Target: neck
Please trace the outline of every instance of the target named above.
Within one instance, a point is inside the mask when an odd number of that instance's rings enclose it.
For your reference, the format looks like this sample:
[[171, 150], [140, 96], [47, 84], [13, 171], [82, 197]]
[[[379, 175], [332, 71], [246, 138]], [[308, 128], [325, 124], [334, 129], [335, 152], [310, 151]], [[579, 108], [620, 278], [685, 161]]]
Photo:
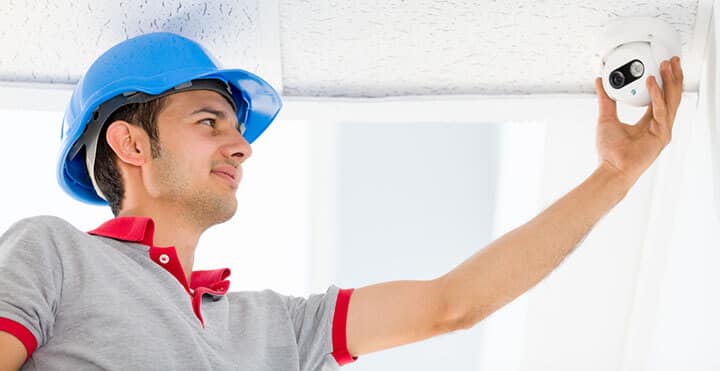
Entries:
[[190, 277], [192, 272], [194, 261], [194, 255], [197, 244], [201, 235], [207, 227], [199, 226], [197, 222], [183, 217], [189, 215], [185, 211], [170, 207], [165, 206], [160, 208], [137, 207], [124, 209], [118, 214], [118, 217], [149, 217], [153, 219], [155, 227], [153, 245], [163, 247], [174, 246], [181, 262], [186, 276], [187, 282], [190, 283]]

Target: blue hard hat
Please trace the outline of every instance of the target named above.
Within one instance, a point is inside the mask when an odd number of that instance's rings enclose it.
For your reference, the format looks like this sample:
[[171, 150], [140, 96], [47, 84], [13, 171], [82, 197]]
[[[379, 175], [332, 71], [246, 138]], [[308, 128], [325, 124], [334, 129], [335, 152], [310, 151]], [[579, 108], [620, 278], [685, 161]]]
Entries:
[[[246, 140], [251, 143], [260, 136], [275, 118], [282, 105], [279, 95], [267, 82], [252, 73], [239, 69], [220, 69], [211, 56], [201, 45], [183, 36], [164, 32], [147, 34], [126, 40], [114, 46], [99, 57], [80, 80], [74, 90], [63, 120], [61, 136], [62, 142], [58, 165], [58, 180], [62, 189], [78, 200], [93, 204], [107, 204], [91, 178], [92, 170], [88, 173], [88, 166], [94, 163], [94, 144], [105, 120], [114, 110], [125, 104], [146, 101], [150, 97], [155, 97], [190, 88], [214, 90], [231, 99]], [[219, 84], [208, 84], [208, 80]]]

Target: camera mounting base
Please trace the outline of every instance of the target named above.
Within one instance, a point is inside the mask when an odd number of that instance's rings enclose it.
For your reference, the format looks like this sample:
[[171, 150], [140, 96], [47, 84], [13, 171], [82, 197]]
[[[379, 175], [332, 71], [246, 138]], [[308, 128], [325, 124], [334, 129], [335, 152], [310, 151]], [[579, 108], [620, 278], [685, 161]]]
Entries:
[[681, 52], [681, 42], [680, 37], [676, 30], [668, 24], [656, 18], [642, 17], [632, 17], [628, 18], [621, 18], [611, 23], [606, 26], [603, 33], [598, 42], [596, 55], [599, 59], [601, 63], [605, 62], [610, 52], [621, 45], [634, 42], [645, 42], [662, 44], [671, 54], [679, 56]]

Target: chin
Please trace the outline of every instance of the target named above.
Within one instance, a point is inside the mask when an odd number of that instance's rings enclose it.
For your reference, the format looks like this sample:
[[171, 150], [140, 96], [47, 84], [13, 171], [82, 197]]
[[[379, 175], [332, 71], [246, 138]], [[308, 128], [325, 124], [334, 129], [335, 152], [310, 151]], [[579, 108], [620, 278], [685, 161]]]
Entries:
[[237, 201], [235, 197], [206, 197], [198, 197], [193, 200], [189, 208], [194, 217], [200, 224], [204, 224], [210, 226], [223, 223], [229, 220], [235, 215], [237, 208]]
[[219, 216], [217, 224], [223, 223], [231, 219], [236, 213], [237, 208], [237, 204], [235, 203], [230, 211], [228, 209], [226, 213], [219, 214]]
[[236, 214], [237, 208], [237, 201], [233, 196], [232, 200], [223, 200], [217, 203], [215, 208], [215, 212], [216, 220], [214, 224], [218, 224], [223, 223], [229, 220]]

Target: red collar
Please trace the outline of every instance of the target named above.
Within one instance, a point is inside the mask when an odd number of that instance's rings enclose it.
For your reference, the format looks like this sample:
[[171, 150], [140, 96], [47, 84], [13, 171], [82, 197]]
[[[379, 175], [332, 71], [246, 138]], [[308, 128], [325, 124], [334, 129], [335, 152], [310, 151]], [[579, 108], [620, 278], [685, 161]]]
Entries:
[[138, 242], [153, 248], [154, 228], [154, 222], [151, 218], [143, 217], [120, 217], [109, 220], [94, 230], [87, 233], [130, 242]]
[[[175, 247], [157, 247], [153, 245], [154, 233], [154, 221], [147, 217], [119, 217], [108, 221], [94, 230], [88, 232], [89, 234], [111, 238], [124, 241], [141, 243], [149, 247], [149, 254], [152, 260], [165, 268], [178, 279], [183, 286], [195, 290], [199, 288], [222, 289], [218, 292], [226, 292], [229, 285], [230, 268], [213, 270], [193, 271], [191, 275], [191, 283], [187, 285], [183, 270], [179, 260], [174, 262], [177, 258]], [[163, 263], [159, 258], [165, 254], [171, 258], [169, 262]]]

